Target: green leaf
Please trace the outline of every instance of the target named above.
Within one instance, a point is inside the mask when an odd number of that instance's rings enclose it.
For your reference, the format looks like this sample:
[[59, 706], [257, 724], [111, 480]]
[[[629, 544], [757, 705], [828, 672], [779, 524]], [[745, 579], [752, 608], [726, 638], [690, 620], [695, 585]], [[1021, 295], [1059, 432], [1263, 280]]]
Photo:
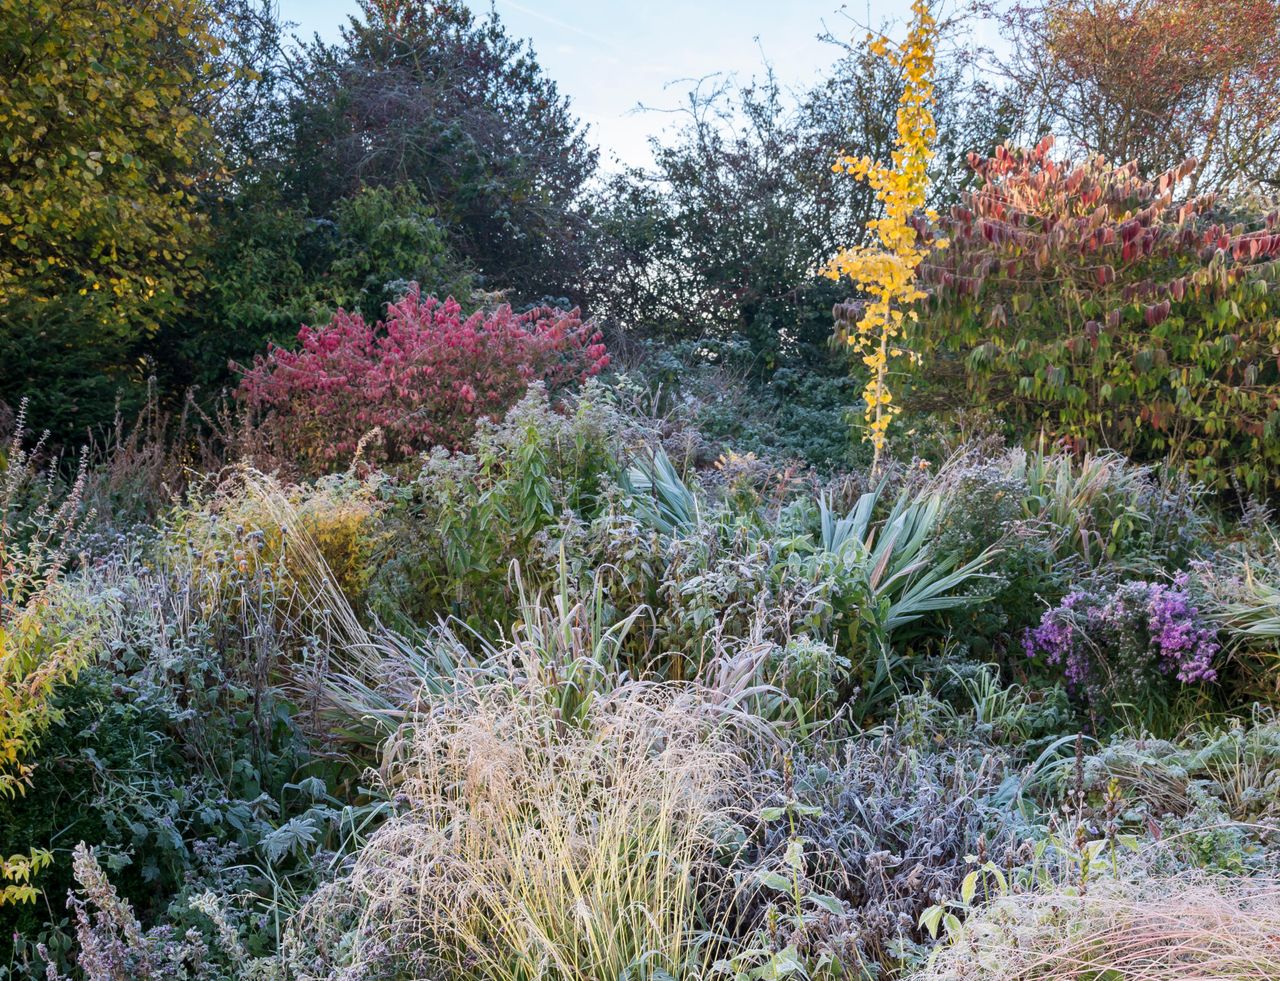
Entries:
[[974, 870], [965, 876], [961, 888], [961, 900], [965, 906], [970, 906], [974, 897], [980, 873], [978, 870]]
[[755, 874], [757, 879], [764, 887], [785, 893], [790, 893], [792, 886], [792, 882], [786, 877], [778, 873], [770, 871], [760, 871]]
[[836, 916], [843, 916], [846, 911], [843, 903], [836, 897], [821, 893], [810, 893], [804, 898], [817, 906]]
[[918, 926], [927, 930], [933, 939], [937, 939], [939, 927], [946, 910], [940, 905], [934, 905], [923, 911], [920, 917]]
[[799, 839], [794, 839], [789, 842], [784, 855], [784, 861], [787, 866], [793, 869], [798, 870], [802, 869], [804, 864], [804, 857], [803, 840]]

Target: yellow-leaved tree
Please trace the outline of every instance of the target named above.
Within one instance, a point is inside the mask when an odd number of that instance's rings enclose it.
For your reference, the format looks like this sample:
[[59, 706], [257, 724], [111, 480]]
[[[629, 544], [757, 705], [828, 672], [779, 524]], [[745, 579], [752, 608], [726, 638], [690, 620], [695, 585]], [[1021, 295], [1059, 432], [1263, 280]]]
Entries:
[[917, 318], [912, 306], [925, 296], [917, 286], [916, 273], [927, 252], [912, 221], [924, 211], [936, 130], [934, 115], [934, 53], [937, 29], [928, 0], [913, 0], [911, 28], [900, 46], [883, 35], [867, 37], [874, 54], [888, 59], [902, 73], [903, 87], [897, 112], [895, 145], [890, 163], [876, 162], [867, 157], [843, 156], [832, 166], [870, 184], [883, 208], [883, 216], [867, 222], [876, 244], [846, 249], [833, 258], [822, 272], [832, 279], [849, 278], [865, 297], [846, 333], [847, 340], [861, 358], [870, 375], [865, 389], [866, 438], [874, 444], [873, 470], [878, 472], [889, 426], [898, 409], [887, 384], [891, 358], [913, 357], [907, 342], [908, 324]]
[[[195, 262], [205, 225], [198, 192], [219, 174], [218, 154], [210, 119], [219, 94], [231, 77], [220, 39], [218, 12], [209, 0], [0, 0], [0, 357], [8, 370], [26, 374], [24, 386], [0, 385], [3, 395], [31, 395], [42, 424], [58, 430], [75, 428], [95, 377], [128, 371], [136, 341], [153, 331], [196, 280]], [[104, 383], [94, 397], [110, 406], [116, 386]], [[69, 414], [79, 401], [79, 416]]]
[[174, 290], [200, 221], [195, 213], [194, 186], [201, 171], [210, 165], [211, 133], [201, 105], [202, 94], [221, 87], [221, 80], [208, 77], [219, 52], [214, 8], [201, 0], [0, 0], [0, 184], [0, 303], [47, 299], [52, 277], [61, 288], [106, 293], [120, 319], [153, 318], [157, 296]]

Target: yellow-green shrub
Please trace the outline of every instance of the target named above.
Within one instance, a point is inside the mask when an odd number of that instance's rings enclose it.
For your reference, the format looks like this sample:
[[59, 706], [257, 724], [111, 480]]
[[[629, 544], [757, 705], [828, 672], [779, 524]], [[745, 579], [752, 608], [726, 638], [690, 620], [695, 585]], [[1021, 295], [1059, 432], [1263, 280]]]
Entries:
[[378, 529], [381, 512], [376, 480], [361, 481], [349, 476], [326, 480], [314, 485], [287, 486], [248, 467], [237, 467], [227, 477], [195, 494], [192, 505], [178, 515], [169, 532], [168, 551], [171, 562], [195, 564], [201, 602], [207, 606], [271, 600], [263, 607], [273, 609], [280, 626], [315, 629], [317, 617], [346, 621], [351, 630], [373, 570], [374, 557], [383, 533]]
[[87, 630], [71, 630], [58, 622], [56, 612], [46, 597], [42, 597], [7, 621], [0, 621], [0, 794], [18, 794], [30, 781], [30, 768], [22, 761], [40, 734], [55, 719], [50, 697], [59, 686], [73, 679], [88, 657], [89, 635]]

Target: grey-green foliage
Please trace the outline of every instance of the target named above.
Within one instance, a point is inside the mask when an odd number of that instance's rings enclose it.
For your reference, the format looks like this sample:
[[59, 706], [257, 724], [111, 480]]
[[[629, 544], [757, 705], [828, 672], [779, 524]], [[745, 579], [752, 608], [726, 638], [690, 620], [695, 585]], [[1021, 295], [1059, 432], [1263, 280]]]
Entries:
[[1002, 468], [1025, 485], [1023, 507], [1027, 518], [1057, 532], [1049, 542], [1058, 556], [1075, 556], [1091, 567], [1108, 564], [1138, 575], [1176, 568], [1195, 557], [1204, 540], [1209, 518], [1201, 502], [1205, 490], [1175, 472], [1132, 464], [1119, 454], [1109, 452], [1077, 458], [1040, 447], [1030, 451], [1013, 451], [1002, 462]]
[[1221, 725], [1204, 724], [1175, 741], [1119, 736], [1074, 760], [1063, 758], [1044, 767], [1051, 778], [1043, 783], [1043, 793], [1067, 795], [1082, 792], [1090, 799], [1116, 793], [1124, 804], [1123, 820], [1133, 829], [1161, 840], [1163, 860], [1225, 872], [1280, 872], [1276, 849], [1280, 830], [1280, 723], [1272, 711], [1256, 710], [1251, 716], [1229, 720]]
[[666, 535], [689, 531], [698, 523], [700, 514], [697, 496], [678, 472], [664, 449], [658, 445], [636, 460], [623, 474], [622, 486], [633, 495], [636, 515], [649, 526]]
[[[922, 489], [903, 488], [884, 515], [885, 480], [861, 495], [850, 511], [842, 516], [833, 513], [827, 495], [817, 497], [819, 527], [807, 544], [814, 569], [836, 567], [853, 574], [865, 593], [864, 616], [887, 642], [891, 634], [931, 613], [973, 603], [975, 596], [960, 592], [960, 587], [978, 577], [995, 556], [994, 542], [975, 557], [961, 563], [960, 552], [942, 552], [936, 547], [947, 500], [943, 491], [928, 485]], [[699, 526], [708, 510], [700, 504], [698, 493], [684, 480], [661, 448], [655, 448], [626, 472], [625, 485], [634, 494], [636, 515], [647, 525], [666, 536], [687, 535]], [[781, 540], [784, 536], [776, 529], [761, 529], [758, 537]], [[791, 548], [805, 550], [805, 543], [791, 542]]]
[[825, 951], [837, 957], [854, 978], [865, 965], [895, 966], [920, 955], [919, 914], [939, 897], [956, 894], [976, 855], [1010, 869], [1024, 861], [1023, 844], [1034, 832], [1009, 806], [1014, 762], [1007, 754], [985, 747], [920, 741], [921, 731], [905, 725], [890, 727], [798, 756], [791, 765], [764, 771], [762, 785], [773, 790], [763, 804], [792, 799], [803, 808], [791, 829], [776, 825], [763, 828], [755, 865], [769, 867], [792, 839], [804, 841], [807, 885], [842, 904], [845, 914], [826, 918], [802, 940], [802, 951], [811, 961]]
[[975, 557], [962, 564], [960, 552], [941, 552], [936, 545], [946, 499], [941, 491], [928, 487], [921, 491], [902, 489], [886, 517], [877, 522], [872, 520], [887, 485], [883, 482], [861, 495], [852, 509], [841, 518], [833, 513], [825, 496], [819, 499], [822, 548], [859, 570], [879, 615], [877, 625], [887, 639], [894, 632], [921, 619], [928, 613], [951, 609], [974, 602], [976, 597], [959, 589], [980, 574], [995, 556], [994, 542]]
[[1273, 655], [1280, 649], [1280, 541], [1268, 527], [1260, 541], [1248, 541], [1220, 550], [1209, 559], [1195, 564], [1196, 581], [1204, 602], [1204, 610], [1228, 635], [1234, 644], [1264, 649]]
[[482, 422], [469, 452], [450, 453], [439, 449], [424, 459], [415, 481], [396, 490], [389, 538], [372, 588], [376, 613], [396, 625], [429, 625], [451, 615], [483, 630], [510, 622], [517, 591], [509, 573], [517, 562], [531, 590], [548, 586], [559, 573], [555, 548], [547, 555], [544, 541], [563, 525], [593, 518], [604, 505], [618, 469], [620, 420], [597, 384], [592, 384], [566, 406], [553, 406], [545, 390], [536, 385], [498, 424]]

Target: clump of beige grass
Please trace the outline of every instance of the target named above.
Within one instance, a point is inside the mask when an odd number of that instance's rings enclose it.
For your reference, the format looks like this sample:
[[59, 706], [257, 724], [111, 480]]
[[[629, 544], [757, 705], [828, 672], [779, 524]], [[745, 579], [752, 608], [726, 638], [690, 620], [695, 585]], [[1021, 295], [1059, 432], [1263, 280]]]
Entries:
[[916, 981], [1192, 981], [1258, 981], [1280, 978], [1280, 881], [1191, 875], [1097, 882], [1082, 894], [1058, 890], [1009, 896], [997, 900], [971, 918], [953, 943], [943, 949]]
[[[715, 934], [726, 876], [716, 863], [723, 831], [734, 820], [747, 769], [732, 737], [734, 718], [696, 687], [631, 682], [591, 699], [570, 721], [560, 715], [560, 694], [534, 679], [518, 683], [461, 681], [453, 692], [428, 697], [417, 718], [405, 724], [389, 743], [381, 780], [397, 811], [363, 846], [349, 874], [314, 899], [295, 924], [295, 937], [307, 950], [340, 950], [333, 969], [399, 976], [532, 981], [539, 978], [575, 979], [688, 977], [705, 973], [716, 952], [700, 939]], [[342, 929], [342, 937], [318, 935]]]

